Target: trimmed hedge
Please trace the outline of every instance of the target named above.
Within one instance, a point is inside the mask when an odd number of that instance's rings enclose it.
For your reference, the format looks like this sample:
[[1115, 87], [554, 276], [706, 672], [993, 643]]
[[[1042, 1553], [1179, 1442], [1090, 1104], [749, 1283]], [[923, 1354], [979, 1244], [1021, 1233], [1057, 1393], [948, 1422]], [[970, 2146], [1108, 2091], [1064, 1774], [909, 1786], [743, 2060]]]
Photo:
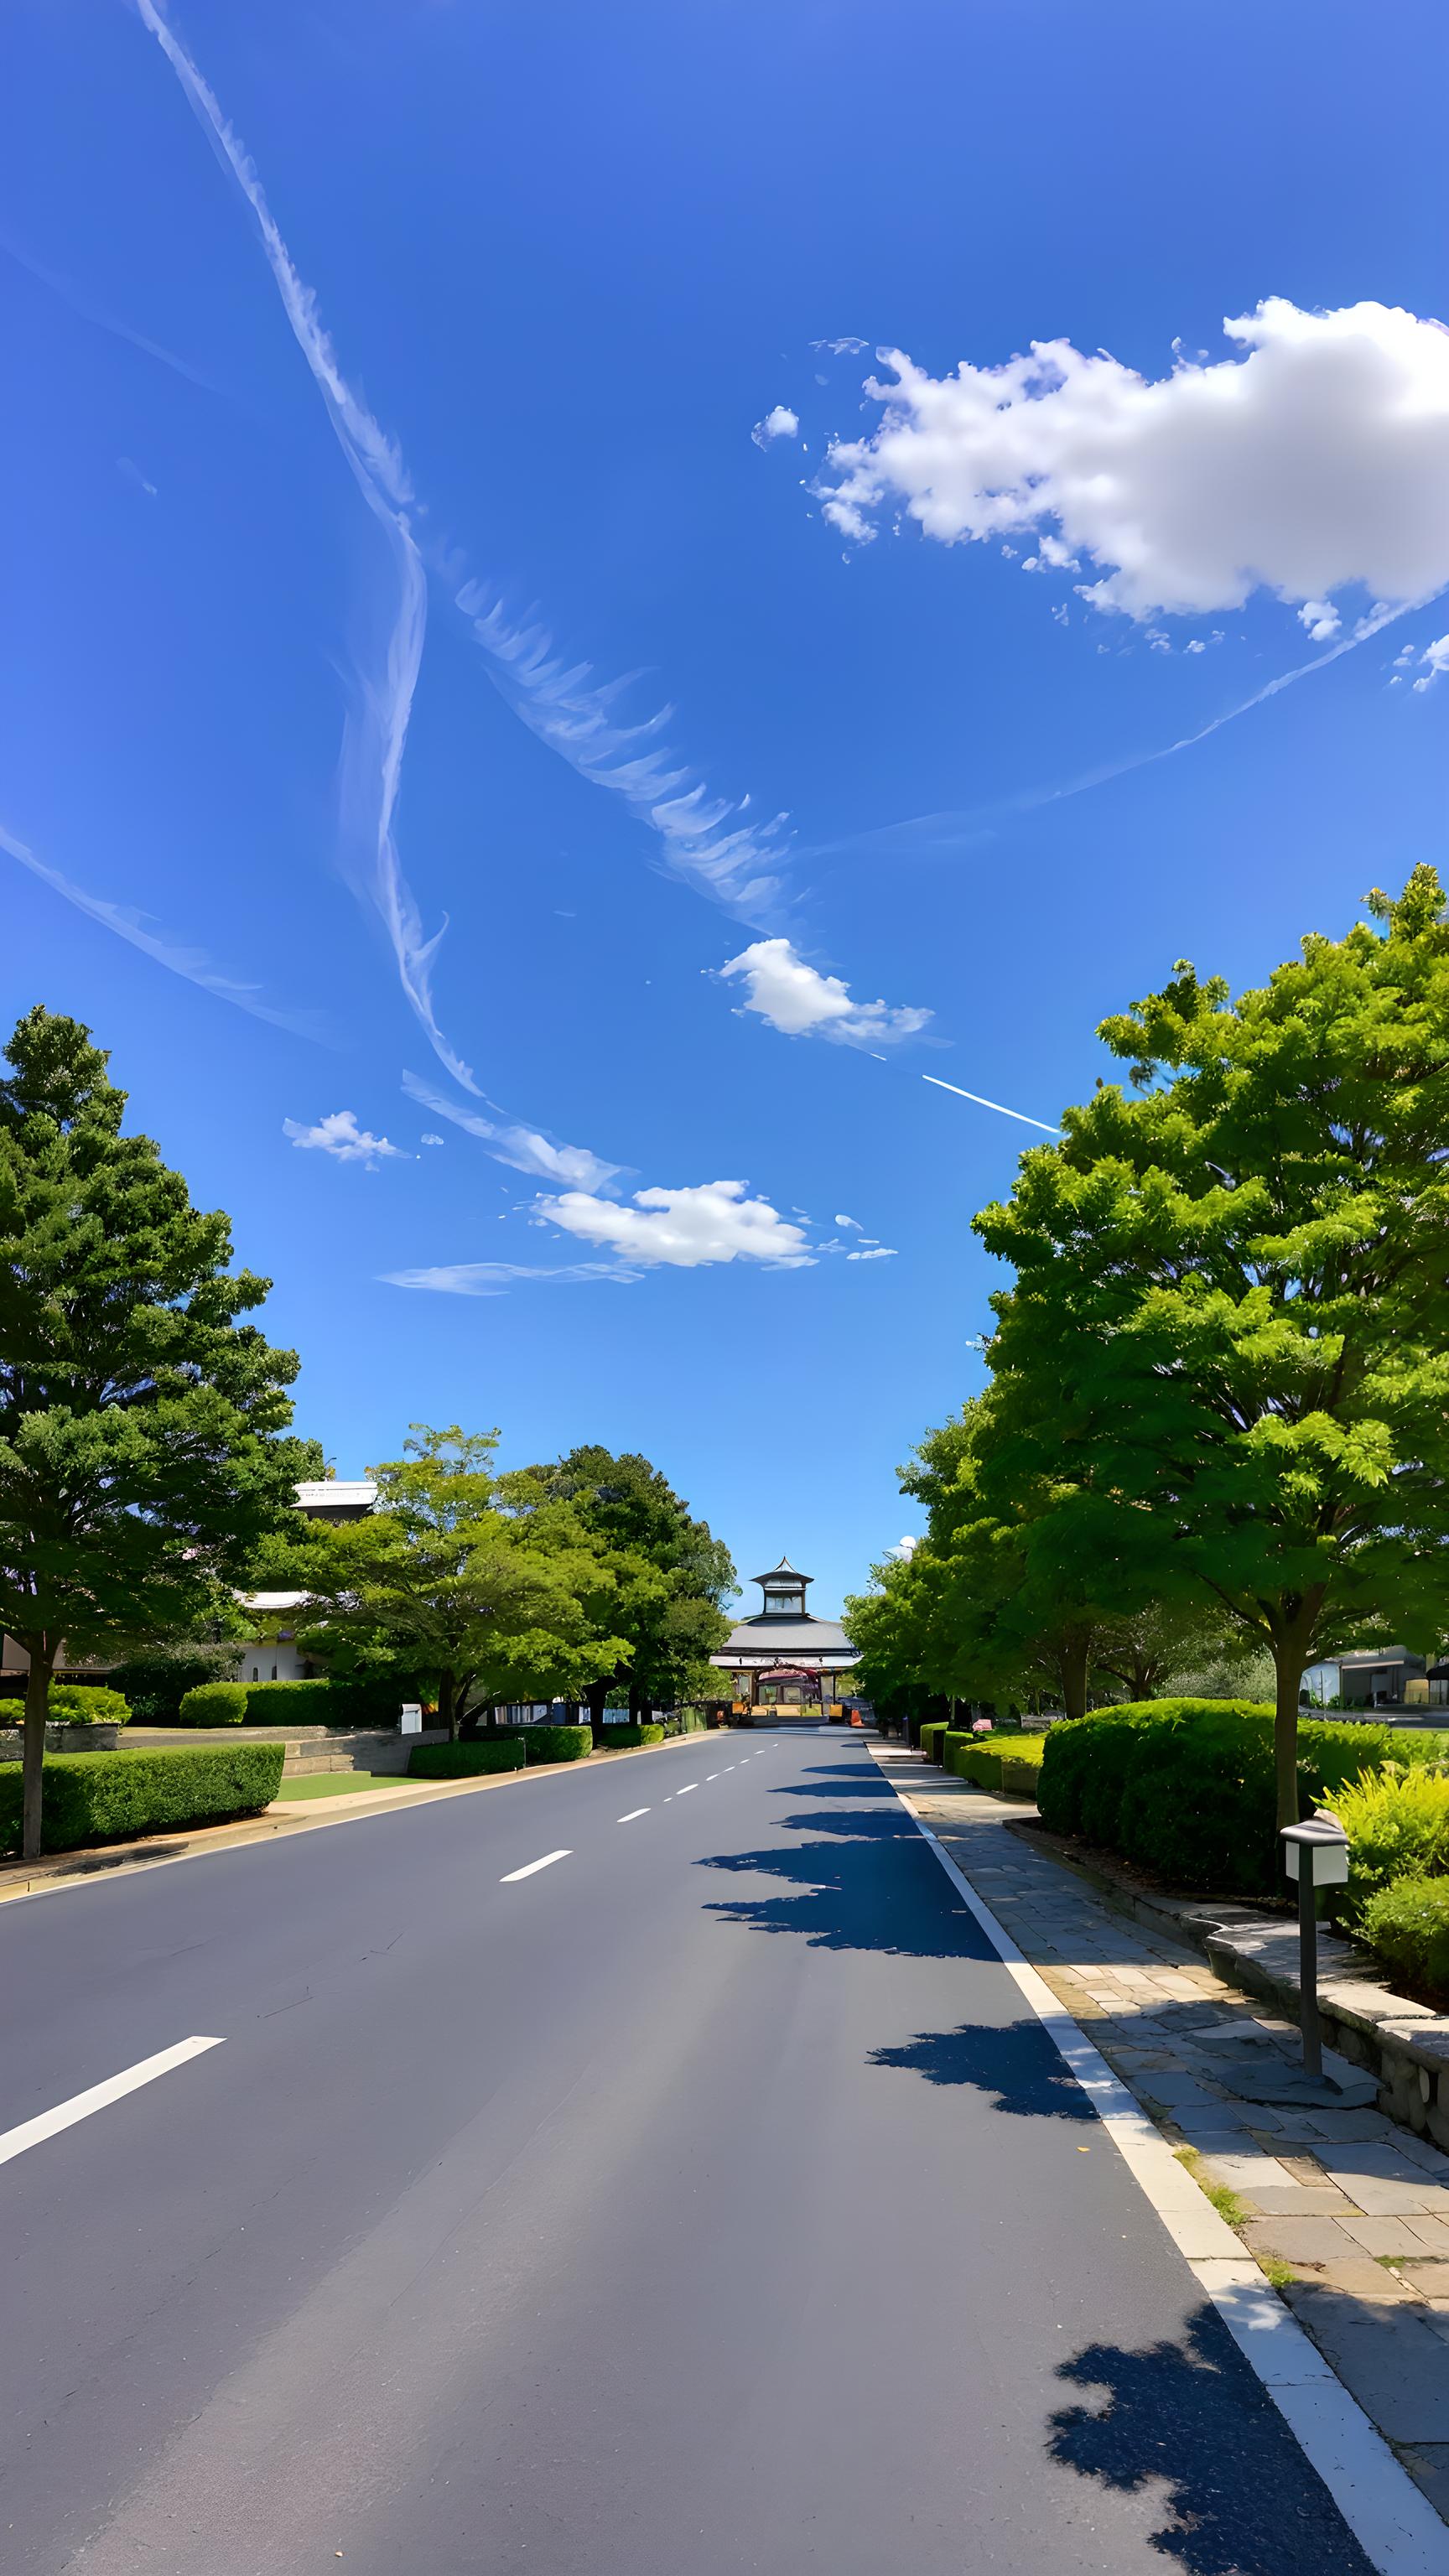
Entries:
[[1392, 1972], [1442, 2003], [1449, 1997], [1449, 1876], [1405, 1878], [1378, 1890], [1367, 1907], [1360, 1928], [1365, 1939]]
[[427, 1779], [442, 1779], [512, 1771], [524, 1768], [525, 1757], [522, 1745], [514, 1739], [413, 1746], [409, 1759], [408, 1777]]
[[517, 1744], [523, 1747], [525, 1761], [531, 1766], [575, 1760], [592, 1754], [594, 1741], [591, 1725], [535, 1725], [509, 1733], [505, 1732], [483, 1740]]
[[49, 1692], [48, 1715], [50, 1723], [72, 1725], [111, 1724], [123, 1726], [131, 1720], [131, 1707], [121, 1692], [109, 1687], [53, 1683]]
[[435, 1685], [419, 1685], [404, 1678], [340, 1680], [324, 1677], [247, 1684], [247, 1722], [274, 1725], [322, 1724], [361, 1731], [383, 1731], [398, 1727], [403, 1702], [431, 1703]]
[[[54, 1852], [197, 1823], [214, 1822], [259, 1813], [278, 1794], [286, 1747], [277, 1743], [250, 1743], [234, 1746], [48, 1755], [43, 1765], [43, 1851]], [[21, 1765], [0, 1765], [0, 1853], [9, 1856], [20, 1849], [22, 1813]]]
[[601, 1729], [594, 1737], [595, 1749], [631, 1749], [665, 1741], [666, 1730], [663, 1724], [648, 1722], [631, 1722], [626, 1724], [612, 1724]]
[[[1248, 1895], [1269, 1894], [1278, 1883], [1272, 1710], [1257, 1703], [1171, 1699], [1109, 1708], [1051, 1728], [1040, 1773], [1038, 1803], [1044, 1823], [1152, 1868], [1174, 1883]], [[1406, 1740], [1384, 1727], [1304, 1719], [1299, 1725], [1300, 1808], [1306, 1812], [1385, 1759], [1389, 1746], [1406, 1751]], [[1418, 1738], [1410, 1758], [1416, 1764], [1439, 1758], [1439, 1738]]]
[[242, 1726], [248, 1713], [248, 1686], [243, 1682], [199, 1682], [195, 1690], [186, 1690], [180, 1700], [180, 1722], [185, 1726]]
[[920, 1750], [927, 1759], [938, 1764], [943, 1760], [942, 1740], [949, 1731], [949, 1720], [931, 1720], [923, 1723], [920, 1728], [919, 1741]]
[[236, 1681], [220, 1681], [195, 1686], [184, 1694], [180, 1703], [180, 1721], [183, 1726], [200, 1728], [224, 1725], [241, 1725], [247, 1716], [248, 1687]]

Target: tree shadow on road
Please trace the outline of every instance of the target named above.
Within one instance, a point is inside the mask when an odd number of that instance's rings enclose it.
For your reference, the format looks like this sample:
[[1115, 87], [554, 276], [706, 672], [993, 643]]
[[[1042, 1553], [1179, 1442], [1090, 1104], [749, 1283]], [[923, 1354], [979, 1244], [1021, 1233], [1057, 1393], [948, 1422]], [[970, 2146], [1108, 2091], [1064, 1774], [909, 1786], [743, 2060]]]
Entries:
[[1204, 2302], [1187, 2320], [1181, 2341], [1165, 2340], [1137, 2349], [1093, 2343], [1059, 2366], [1058, 2377], [1093, 2395], [1095, 2401], [1066, 2407], [1050, 2419], [1049, 2455], [1054, 2461], [1123, 2495], [1159, 2488], [1165, 2517], [1149, 2546], [1192, 2576], [1371, 2576], [1370, 2564], [1343, 2522], [1325, 2487], [1213, 2308]]
[[698, 1867], [786, 1881], [802, 1893], [715, 1903], [706, 1908], [725, 1921], [771, 1933], [794, 1933], [815, 1947], [927, 1958], [994, 1959], [995, 1954], [969, 1911], [952, 1903], [953, 1891], [929, 1857], [927, 1846], [916, 1836], [880, 1838], [851, 1836], [837, 1840], [705, 1856]]
[[871, 1807], [854, 1810], [828, 1807], [824, 1812], [784, 1815], [774, 1821], [779, 1828], [865, 1840], [900, 1841], [919, 1839], [913, 1822], [898, 1811], [890, 1812]]
[[997, 2026], [968, 2024], [951, 2031], [921, 2034], [909, 2043], [878, 2048], [868, 2058], [872, 2066], [917, 2073], [936, 2086], [969, 2086], [994, 2096], [989, 2107], [1013, 2116], [1062, 2118], [1095, 2124], [1096, 2114], [1045, 2031], [1034, 2020]]

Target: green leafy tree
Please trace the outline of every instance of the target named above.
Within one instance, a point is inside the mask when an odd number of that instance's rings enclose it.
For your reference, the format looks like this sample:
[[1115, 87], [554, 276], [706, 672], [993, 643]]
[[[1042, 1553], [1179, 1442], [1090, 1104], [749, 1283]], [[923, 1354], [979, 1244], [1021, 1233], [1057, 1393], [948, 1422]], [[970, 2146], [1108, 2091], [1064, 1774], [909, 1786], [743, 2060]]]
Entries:
[[70, 1656], [101, 1653], [121, 1641], [201, 1633], [226, 1613], [230, 1588], [288, 1498], [289, 1451], [277, 1439], [289, 1420], [296, 1355], [273, 1349], [244, 1317], [262, 1304], [270, 1282], [232, 1269], [227, 1217], [198, 1211], [150, 1138], [120, 1132], [127, 1097], [108, 1080], [108, 1059], [78, 1022], [36, 1008], [19, 1022], [7, 1049], [10, 1073], [0, 1084], [0, 1625], [27, 1651], [22, 1846], [27, 1857], [40, 1851], [44, 1733], [50, 1681], [63, 1643]]
[[499, 1434], [466, 1435], [456, 1426], [441, 1431], [415, 1424], [403, 1457], [368, 1470], [378, 1483], [377, 1507], [363, 1518], [299, 1537], [290, 1564], [312, 1596], [307, 1625], [298, 1632], [304, 1648], [344, 1679], [396, 1670], [432, 1676], [441, 1719], [453, 1739], [495, 1704], [577, 1695], [627, 1654], [627, 1641], [608, 1630], [607, 1615], [615, 1588], [611, 1569], [578, 1521], [560, 1507], [526, 1527], [500, 1504], [502, 1481], [493, 1464]]
[[1015, 1267], [1016, 1286], [993, 1300], [1000, 1321], [991, 1346], [1001, 1474], [1052, 1487], [1055, 1558], [1108, 1590], [1117, 1570], [1167, 1601], [1193, 1588], [1274, 1659], [1279, 1821], [1297, 1814], [1296, 1733], [1301, 1674], [1308, 1662], [1366, 1636], [1435, 1634], [1442, 1617], [1449, 1497], [1449, 937], [1438, 876], [1420, 866], [1397, 901], [1373, 893], [1372, 918], [1337, 941], [1316, 935], [1262, 987], [1239, 996], [1182, 963], [1166, 987], [1103, 1026], [1105, 1043], [1131, 1066], [1135, 1099], [1112, 1085], [1066, 1116], [1062, 1143], [1027, 1151], [1012, 1198], [977, 1219], [987, 1246]]
[[523, 1525], [563, 1507], [601, 1550], [615, 1583], [606, 1622], [625, 1646], [613, 1670], [601, 1671], [584, 1694], [594, 1725], [601, 1725], [608, 1698], [627, 1686], [631, 1713], [643, 1717], [655, 1706], [671, 1706], [706, 1684], [708, 1655], [724, 1643], [730, 1627], [721, 1605], [735, 1588], [735, 1571], [728, 1551], [675, 1493], [662, 1473], [638, 1453], [614, 1454], [599, 1446], [584, 1444], [553, 1464], [522, 1470], [505, 1480], [508, 1497]]

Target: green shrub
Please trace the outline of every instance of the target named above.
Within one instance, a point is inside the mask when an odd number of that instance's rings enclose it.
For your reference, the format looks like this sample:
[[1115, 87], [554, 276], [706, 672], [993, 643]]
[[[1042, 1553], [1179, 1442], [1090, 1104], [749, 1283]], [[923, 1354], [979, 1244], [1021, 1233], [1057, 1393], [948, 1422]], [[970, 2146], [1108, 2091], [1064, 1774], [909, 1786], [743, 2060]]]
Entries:
[[662, 1723], [645, 1722], [631, 1723], [623, 1724], [614, 1723], [602, 1728], [594, 1737], [595, 1749], [631, 1749], [664, 1741], [666, 1730]]
[[134, 1651], [112, 1669], [111, 1682], [129, 1701], [134, 1721], [149, 1725], [177, 1723], [181, 1698], [189, 1688], [231, 1676], [238, 1652], [235, 1643], [189, 1642], [175, 1645], [158, 1645]]
[[[233, 1746], [47, 1755], [43, 1768], [43, 1849], [49, 1853], [165, 1829], [259, 1813], [278, 1794], [286, 1748], [280, 1744], [244, 1743]], [[0, 1764], [0, 1852], [7, 1856], [19, 1850], [21, 1835], [21, 1765]]]
[[522, 1746], [527, 1764], [531, 1766], [575, 1760], [591, 1754], [594, 1745], [591, 1726], [535, 1724], [523, 1729], [482, 1740], [514, 1743]]
[[130, 1721], [132, 1713], [129, 1703], [115, 1688], [52, 1683], [49, 1694], [48, 1707], [50, 1723], [71, 1725], [125, 1725]]
[[987, 1738], [974, 1738], [967, 1734], [955, 1743], [948, 1767], [959, 1777], [983, 1789], [998, 1789], [1001, 1785], [1002, 1757], [1000, 1751]]
[[321, 1724], [358, 1731], [383, 1731], [397, 1728], [403, 1702], [424, 1703], [433, 1696], [430, 1689], [396, 1677], [343, 1679], [324, 1677], [247, 1684], [248, 1722], [288, 1727]]
[[1378, 1892], [1398, 1881], [1427, 1879], [1449, 1871], [1449, 1776], [1418, 1767], [1405, 1771], [1390, 1765], [1340, 1789], [1334, 1797], [1334, 1807], [1351, 1843], [1350, 1879], [1337, 1908], [1340, 1920], [1358, 1922]]
[[415, 1745], [411, 1751], [407, 1775], [414, 1778], [441, 1779], [512, 1771], [524, 1768], [523, 1744], [514, 1739], [495, 1741], [469, 1741], [432, 1745]]
[[1044, 1738], [1025, 1737], [1001, 1753], [1001, 1786], [1006, 1793], [1032, 1800], [1037, 1798], [1044, 1752]]
[[181, 1723], [185, 1726], [202, 1728], [223, 1725], [241, 1725], [247, 1716], [248, 1687], [236, 1681], [218, 1681], [193, 1687], [183, 1695], [180, 1705]]
[[1363, 1937], [1391, 1971], [1441, 2004], [1449, 2001], [1449, 1876], [1401, 1879], [1380, 1889], [1369, 1902], [1360, 1926]]
[[942, 1760], [942, 1739], [948, 1731], [949, 1722], [944, 1720], [932, 1720], [922, 1724], [920, 1731], [920, 1748], [927, 1759], [939, 1764]]

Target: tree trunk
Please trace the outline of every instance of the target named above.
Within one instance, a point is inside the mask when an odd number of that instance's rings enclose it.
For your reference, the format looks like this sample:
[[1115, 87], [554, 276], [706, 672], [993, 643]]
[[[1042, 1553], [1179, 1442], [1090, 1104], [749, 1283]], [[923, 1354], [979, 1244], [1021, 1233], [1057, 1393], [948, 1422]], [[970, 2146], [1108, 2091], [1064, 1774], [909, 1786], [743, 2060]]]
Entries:
[[22, 1858], [28, 1861], [40, 1858], [42, 1846], [43, 1766], [49, 1689], [54, 1666], [55, 1648], [37, 1638], [29, 1646], [30, 1661], [25, 1696], [23, 1753], [22, 1814]]
[[449, 1742], [459, 1741], [458, 1699], [452, 1674], [446, 1671], [439, 1674], [438, 1689], [438, 1706], [440, 1719], [447, 1730]]
[[585, 1702], [591, 1727], [597, 1733], [603, 1728], [605, 1721], [605, 1710], [609, 1692], [613, 1684], [607, 1676], [589, 1685]]
[[1061, 1650], [1059, 1664], [1064, 1712], [1068, 1719], [1080, 1717], [1086, 1713], [1090, 1641], [1085, 1635], [1065, 1642]]
[[1278, 1636], [1273, 1642], [1276, 1683], [1274, 1741], [1277, 1820], [1278, 1831], [1299, 1821], [1299, 1781], [1297, 1772], [1299, 1696], [1304, 1666], [1304, 1649], [1300, 1635]]

